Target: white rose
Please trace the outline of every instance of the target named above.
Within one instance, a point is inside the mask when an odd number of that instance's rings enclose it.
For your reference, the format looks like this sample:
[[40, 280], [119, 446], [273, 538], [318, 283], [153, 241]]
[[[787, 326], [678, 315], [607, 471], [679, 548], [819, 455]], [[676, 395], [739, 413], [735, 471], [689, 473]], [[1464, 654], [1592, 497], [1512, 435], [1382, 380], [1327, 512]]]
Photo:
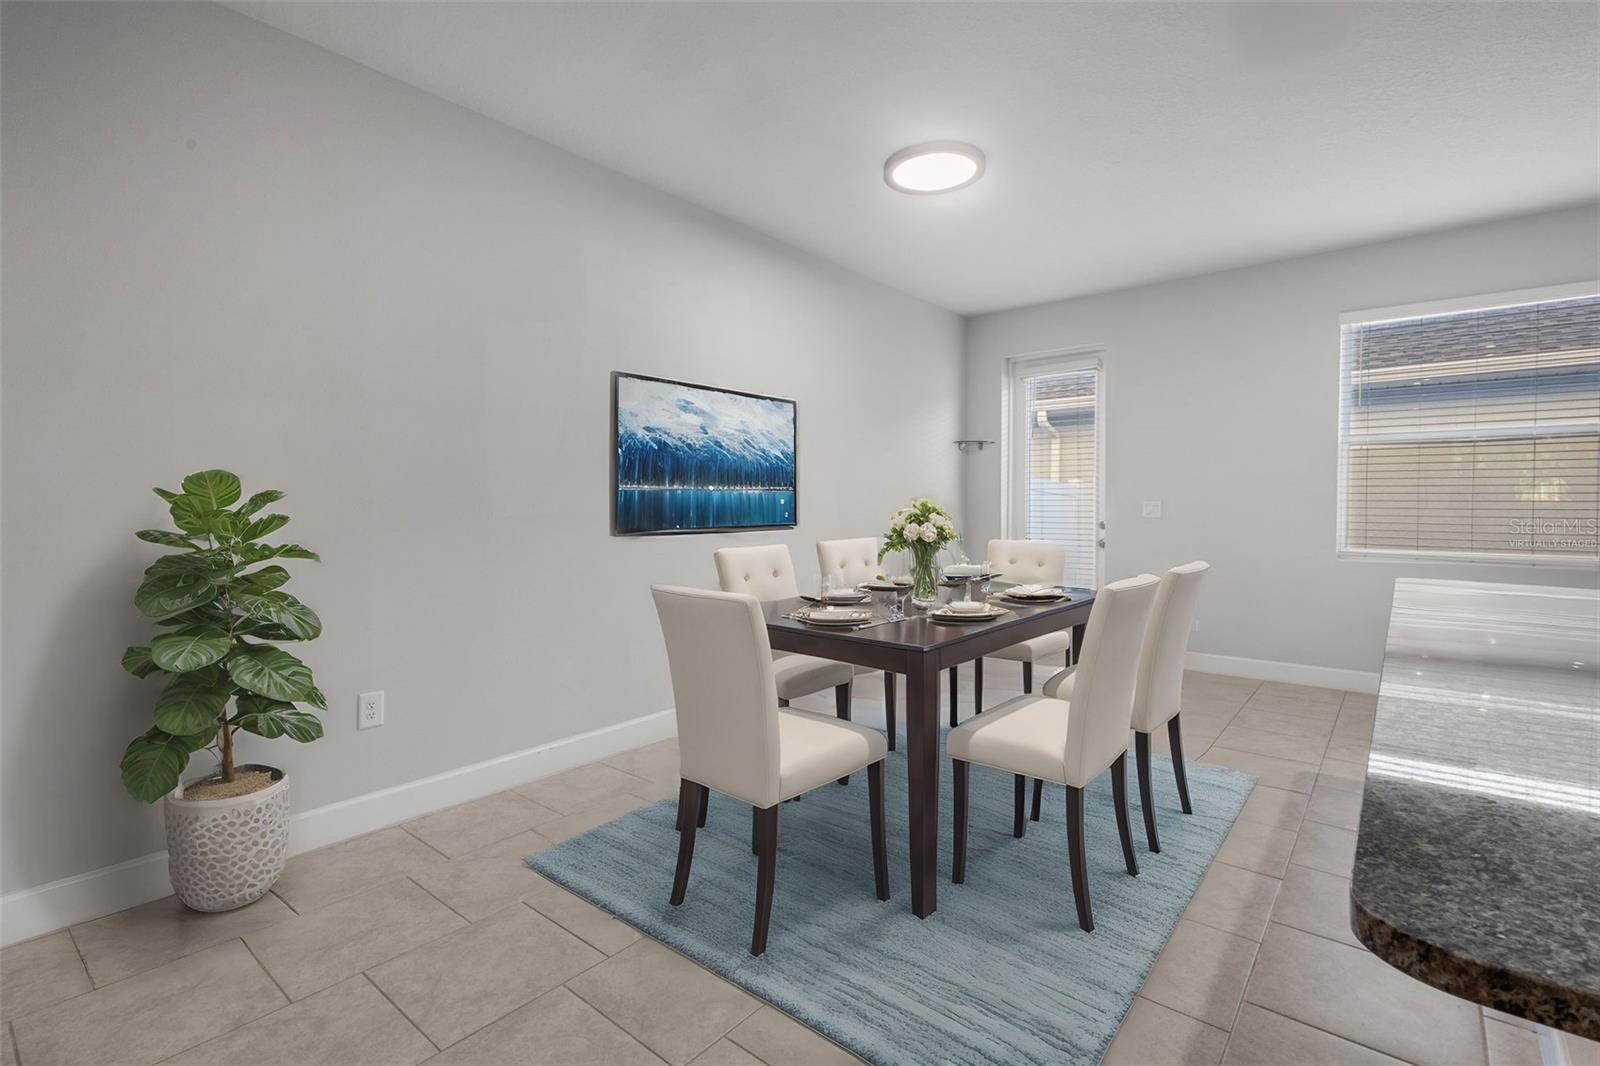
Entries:
[[902, 515], [897, 515], [892, 519], [891, 526], [892, 529], [901, 529], [906, 523], [906, 518]]
[[937, 534], [934, 528], [930, 525], [922, 527], [921, 538], [926, 542], [932, 542], [937, 538]]
[[914, 540], [919, 538], [922, 533], [921, 527], [916, 522], [907, 522], [904, 527], [904, 533], [908, 540]]

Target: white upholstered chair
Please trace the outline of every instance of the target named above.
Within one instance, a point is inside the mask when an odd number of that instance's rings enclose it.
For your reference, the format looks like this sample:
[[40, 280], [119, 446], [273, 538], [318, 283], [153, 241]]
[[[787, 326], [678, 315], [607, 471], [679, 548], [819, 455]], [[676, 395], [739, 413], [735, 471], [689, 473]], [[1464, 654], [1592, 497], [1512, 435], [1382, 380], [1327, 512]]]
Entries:
[[1097, 591], [1069, 700], [1023, 694], [952, 730], [946, 741], [953, 767], [955, 817], [952, 880], [958, 884], [965, 880], [969, 766], [974, 763], [1014, 774], [1014, 836], [1023, 836], [1025, 779], [1032, 777], [1066, 785], [1066, 817], [1070, 871], [1080, 928], [1093, 930], [1084, 839], [1084, 787], [1110, 767], [1117, 826], [1128, 874], [1137, 875], [1127, 809], [1125, 757], [1144, 634], [1160, 581], [1154, 575], [1145, 574], [1108, 584]]
[[1155, 816], [1151, 768], [1151, 740], [1154, 730], [1166, 725], [1176, 784], [1183, 814], [1193, 813], [1188, 793], [1180, 727], [1181, 695], [1187, 647], [1197, 608], [1199, 588], [1210, 566], [1205, 561], [1195, 561], [1172, 568], [1162, 575], [1144, 642], [1132, 713], [1141, 807], [1150, 851], [1160, 852]]
[[708, 795], [713, 790], [752, 807], [753, 849], [757, 856], [756, 911], [750, 953], [760, 956], [765, 950], [773, 896], [779, 806], [783, 801], [864, 768], [868, 771], [869, 817], [877, 899], [890, 899], [884, 827], [883, 786], [884, 738], [874, 730], [819, 716], [779, 709], [772, 655], [760, 602], [751, 595], [655, 585], [652, 590], [668, 654], [677, 722], [681, 782], [678, 807], [679, 852], [670, 902], [677, 906], [685, 898], [698, 826], [703, 825]]
[[[882, 570], [878, 561], [879, 541], [874, 537], [817, 541], [816, 547], [820, 573], [830, 575], [850, 586], [874, 579]], [[890, 671], [883, 672], [888, 747], [890, 751], [896, 750], [897, 715], [896, 702], [896, 675]], [[856, 675], [873, 672], [870, 667], [855, 666]]]
[[[713, 553], [720, 586], [723, 591], [749, 594], [762, 601], [796, 598], [800, 595], [792, 559], [787, 545], [778, 544], [720, 549]], [[837, 718], [850, 719], [851, 684], [855, 671], [851, 665], [817, 657], [780, 651], [771, 653], [780, 706], [787, 706], [790, 700], [834, 687]]]

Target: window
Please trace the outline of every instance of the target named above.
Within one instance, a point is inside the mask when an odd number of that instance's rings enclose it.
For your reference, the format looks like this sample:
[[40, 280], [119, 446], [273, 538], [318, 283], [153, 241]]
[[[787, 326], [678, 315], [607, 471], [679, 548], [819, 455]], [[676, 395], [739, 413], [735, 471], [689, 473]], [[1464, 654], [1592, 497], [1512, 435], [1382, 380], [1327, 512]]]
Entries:
[[1349, 553], [1549, 563], [1592, 563], [1600, 558], [1600, 295], [1589, 287], [1452, 306], [1429, 313], [1346, 315], [1341, 328], [1341, 368], [1339, 549]]
[[1092, 588], [1098, 585], [1102, 438], [1100, 371], [1098, 362], [1058, 358], [1014, 362], [1011, 389], [1009, 509], [1008, 537], [1055, 542], [1065, 549], [1065, 582]]

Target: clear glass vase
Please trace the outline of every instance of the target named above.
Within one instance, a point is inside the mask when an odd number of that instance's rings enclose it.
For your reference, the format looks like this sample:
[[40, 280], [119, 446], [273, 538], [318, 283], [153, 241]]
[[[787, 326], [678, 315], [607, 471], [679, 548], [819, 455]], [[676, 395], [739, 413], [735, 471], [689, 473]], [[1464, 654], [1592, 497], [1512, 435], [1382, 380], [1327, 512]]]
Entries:
[[933, 544], [919, 544], [911, 547], [910, 574], [912, 578], [912, 603], [917, 607], [926, 609], [938, 605], [938, 567], [937, 562], [938, 550]]

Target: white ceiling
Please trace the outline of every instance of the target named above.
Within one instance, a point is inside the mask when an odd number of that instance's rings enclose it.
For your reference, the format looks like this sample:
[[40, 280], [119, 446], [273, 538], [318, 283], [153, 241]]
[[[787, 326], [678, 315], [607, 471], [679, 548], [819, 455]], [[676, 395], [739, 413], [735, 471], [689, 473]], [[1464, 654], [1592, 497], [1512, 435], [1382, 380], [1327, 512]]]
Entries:
[[[1595, 199], [1600, 187], [1600, 34], [1596, 4], [1140, 4], [697, 4], [234, 3], [230, 7], [914, 295], [966, 314], [1014, 306]], [[942, 197], [905, 197], [883, 184], [883, 159], [907, 143], [967, 139], [987, 152], [988, 172], [977, 185]]]

